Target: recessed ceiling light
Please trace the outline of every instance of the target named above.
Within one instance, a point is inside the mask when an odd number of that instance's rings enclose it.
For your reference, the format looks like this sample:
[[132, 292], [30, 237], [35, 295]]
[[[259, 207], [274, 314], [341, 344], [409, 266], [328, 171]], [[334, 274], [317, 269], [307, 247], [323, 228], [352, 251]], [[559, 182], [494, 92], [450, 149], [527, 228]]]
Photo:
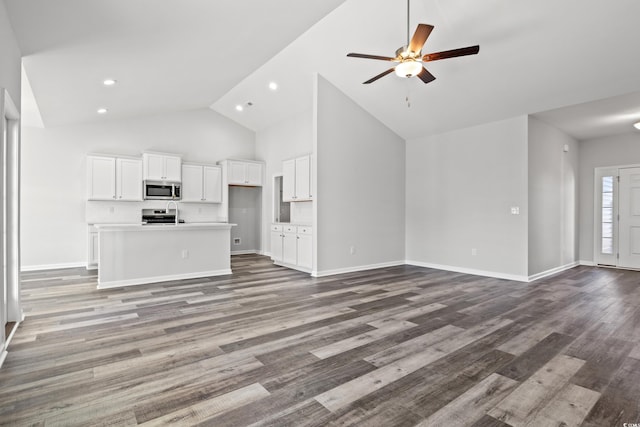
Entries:
[[98, 114], [106, 114], [108, 111], [108, 109], [104, 108], [99, 108], [97, 111]]
[[274, 91], [278, 89], [278, 84], [274, 82], [270, 82], [268, 86], [272, 91]]
[[117, 81], [114, 79], [105, 79], [103, 82], [104, 85], [106, 86], [110, 86], [115, 85]]
[[241, 105], [236, 105], [235, 109], [240, 112], [243, 111], [243, 106]]
[[640, 122], [635, 122], [637, 123], [633, 123], [635, 124], [633, 125], [635, 128], [640, 130]]

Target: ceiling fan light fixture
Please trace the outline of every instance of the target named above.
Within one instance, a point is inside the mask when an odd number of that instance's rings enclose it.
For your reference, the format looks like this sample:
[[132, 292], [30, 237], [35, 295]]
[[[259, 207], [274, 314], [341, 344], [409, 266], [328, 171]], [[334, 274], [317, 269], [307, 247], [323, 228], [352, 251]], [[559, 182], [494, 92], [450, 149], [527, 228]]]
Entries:
[[407, 78], [412, 77], [417, 75], [421, 72], [422, 68], [422, 63], [417, 61], [412, 60], [408, 60], [400, 63], [395, 68], [395, 72], [399, 77], [403, 77]]

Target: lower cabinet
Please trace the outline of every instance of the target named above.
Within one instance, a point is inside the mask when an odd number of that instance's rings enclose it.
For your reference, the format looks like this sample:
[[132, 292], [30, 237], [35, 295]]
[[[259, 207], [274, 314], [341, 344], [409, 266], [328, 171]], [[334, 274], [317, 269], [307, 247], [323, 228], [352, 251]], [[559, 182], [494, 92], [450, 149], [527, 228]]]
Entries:
[[88, 226], [87, 258], [87, 262], [86, 269], [98, 269], [98, 264], [99, 256], [98, 233], [96, 228], [92, 226]]
[[271, 227], [271, 257], [274, 263], [300, 270], [310, 272], [312, 268], [312, 228], [307, 226], [286, 225], [280, 224], [273, 224]]

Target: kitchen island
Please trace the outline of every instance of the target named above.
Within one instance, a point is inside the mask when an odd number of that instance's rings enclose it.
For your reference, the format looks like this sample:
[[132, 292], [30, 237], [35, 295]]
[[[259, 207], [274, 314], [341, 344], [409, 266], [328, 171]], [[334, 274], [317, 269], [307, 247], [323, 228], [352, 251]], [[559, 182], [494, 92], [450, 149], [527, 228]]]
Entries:
[[231, 274], [230, 257], [230, 229], [236, 224], [222, 223], [189, 223], [185, 224], [161, 224], [157, 225], [127, 224], [107, 224], [97, 225], [99, 244], [99, 252], [98, 289], [185, 279]]

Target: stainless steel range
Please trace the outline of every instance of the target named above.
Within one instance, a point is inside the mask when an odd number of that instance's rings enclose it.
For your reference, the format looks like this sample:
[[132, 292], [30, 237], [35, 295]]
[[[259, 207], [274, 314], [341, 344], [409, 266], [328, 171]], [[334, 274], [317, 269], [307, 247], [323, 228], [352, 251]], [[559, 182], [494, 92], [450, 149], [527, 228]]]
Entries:
[[[176, 209], [142, 209], [142, 224], [150, 225], [153, 224], [175, 224], [176, 216]], [[184, 220], [179, 220], [179, 223], [184, 223]]]

